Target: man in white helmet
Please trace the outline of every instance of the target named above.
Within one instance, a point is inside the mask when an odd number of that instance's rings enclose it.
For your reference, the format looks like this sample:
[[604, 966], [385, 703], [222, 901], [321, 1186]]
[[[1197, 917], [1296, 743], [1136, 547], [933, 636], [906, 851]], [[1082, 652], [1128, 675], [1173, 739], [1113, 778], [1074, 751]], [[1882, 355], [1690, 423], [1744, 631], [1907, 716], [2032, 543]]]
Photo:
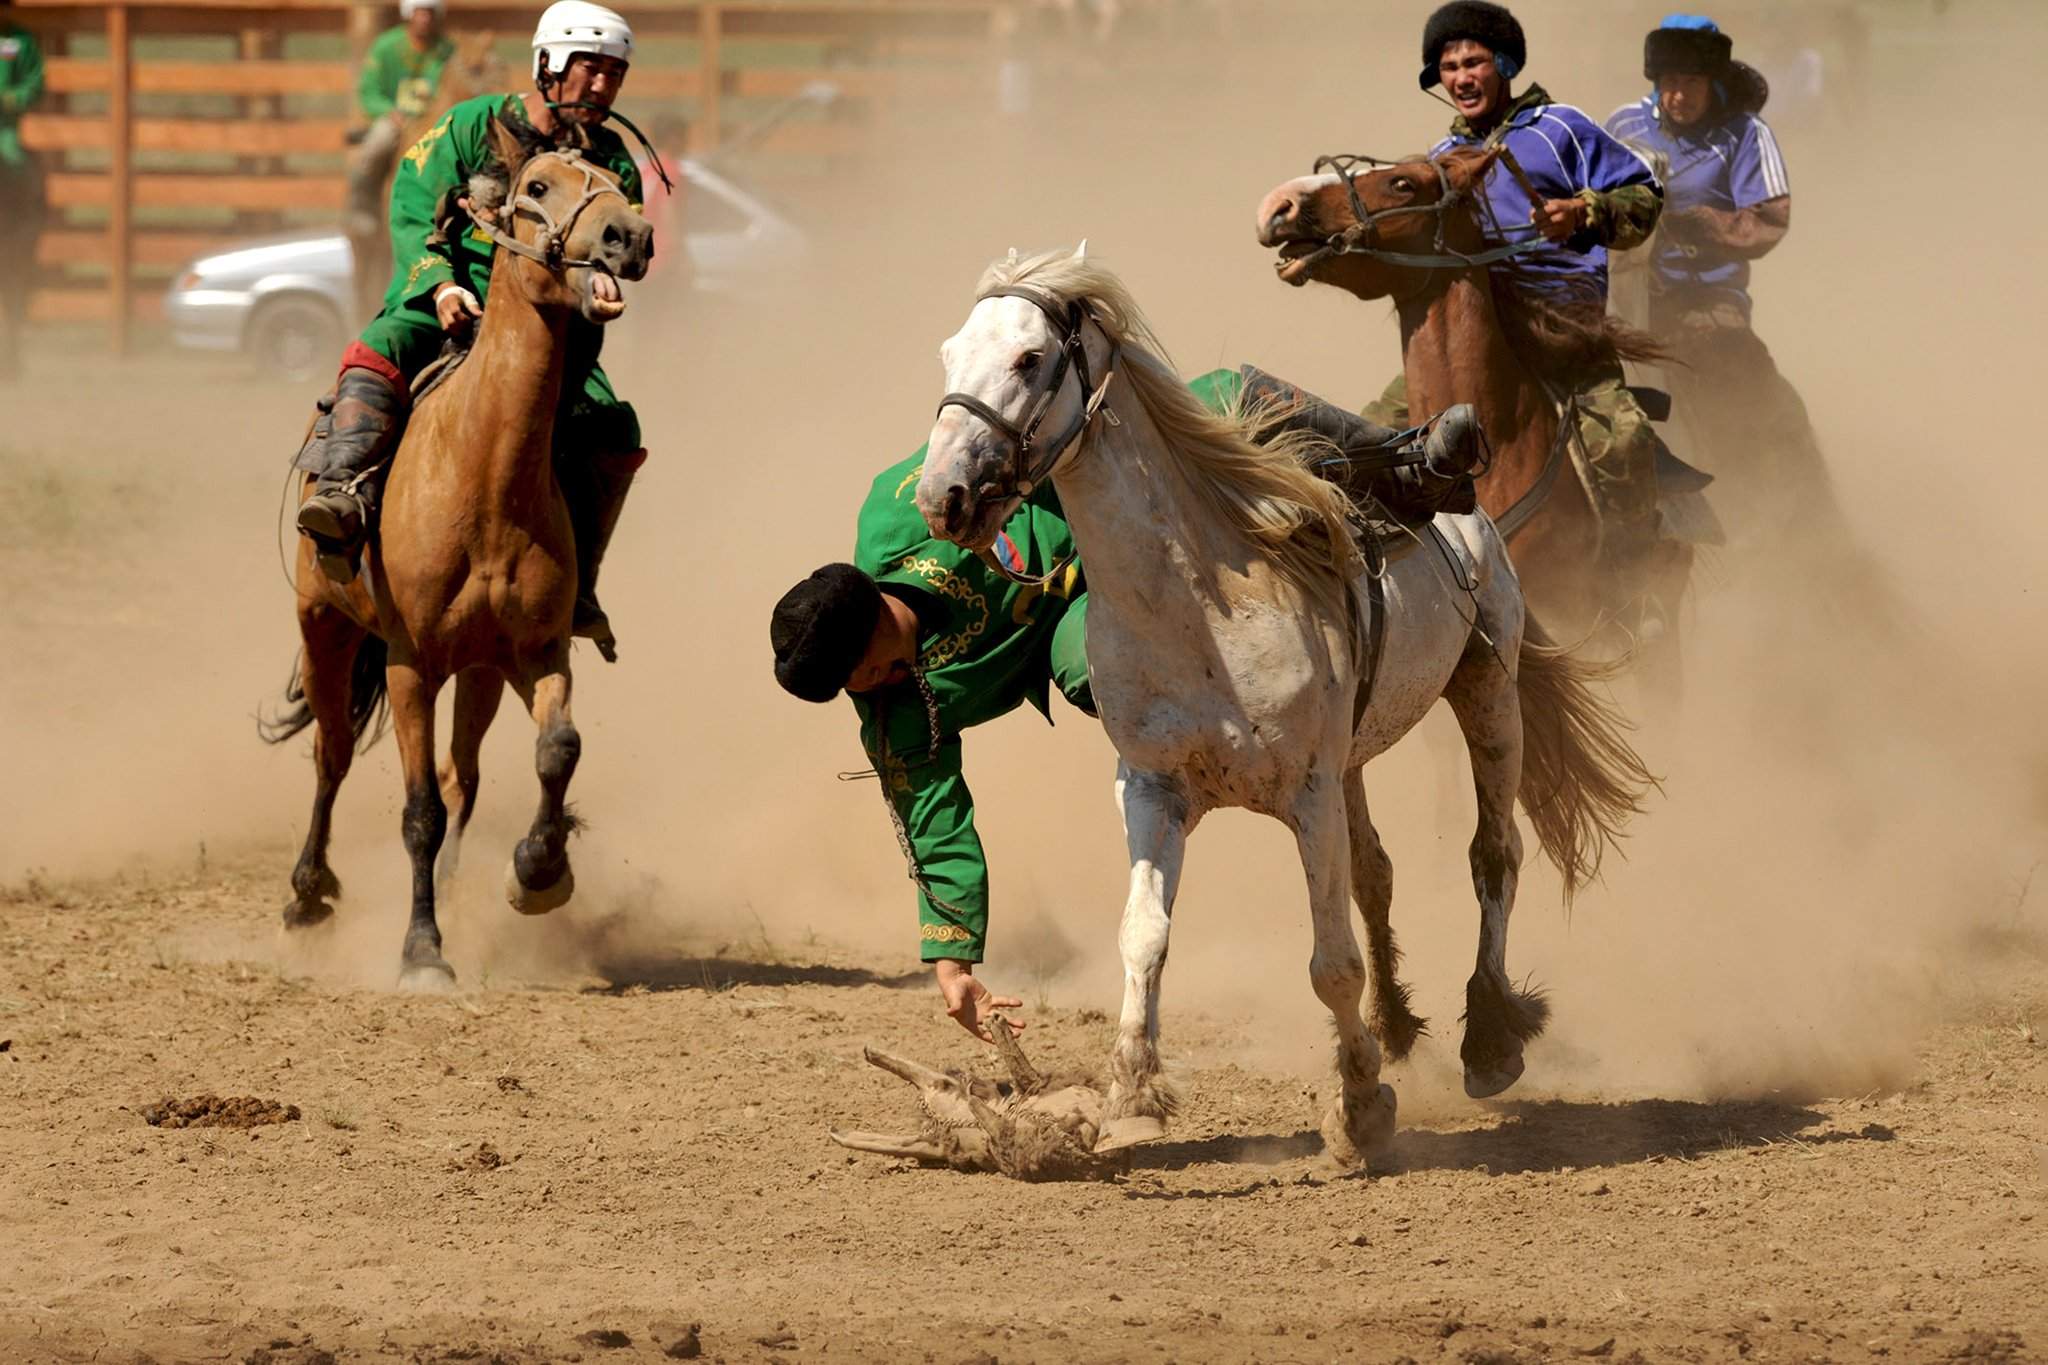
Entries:
[[[377, 481], [363, 476], [379, 468], [396, 446], [412, 378], [439, 354], [445, 335], [466, 332], [484, 312], [494, 246], [467, 219], [469, 180], [494, 160], [489, 132], [492, 119], [561, 145], [581, 147], [585, 158], [613, 172], [636, 212], [644, 198], [638, 169], [623, 140], [605, 123], [628, 70], [634, 37], [621, 15], [586, 0], [559, 0], [545, 11], [534, 35], [533, 91], [479, 96], [451, 107], [402, 157], [390, 193], [390, 223], [395, 268], [380, 314], [345, 352], [335, 390], [326, 399], [296, 466], [319, 476], [317, 491], [300, 507], [298, 530], [314, 540], [323, 570], [343, 582], [354, 576], [373, 510]], [[556, 469], [575, 531], [579, 576], [574, 632], [593, 640], [609, 660], [616, 641], [593, 592], [599, 564], [636, 471], [646, 456], [636, 415], [614, 392], [598, 361], [602, 329], [573, 318], [555, 435]]]
[[443, 25], [444, 0], [399, 0], [401, 23], [380, 34], [369, 47], [357, 83], [357, 107], [368, 124], [348, 167], [348, 211], [351, 231], [365, 236], [374, 235], [383, 216], [382, 189], [398, 154], [405, 128], [431, 106], [442, 72], [456, 50]]

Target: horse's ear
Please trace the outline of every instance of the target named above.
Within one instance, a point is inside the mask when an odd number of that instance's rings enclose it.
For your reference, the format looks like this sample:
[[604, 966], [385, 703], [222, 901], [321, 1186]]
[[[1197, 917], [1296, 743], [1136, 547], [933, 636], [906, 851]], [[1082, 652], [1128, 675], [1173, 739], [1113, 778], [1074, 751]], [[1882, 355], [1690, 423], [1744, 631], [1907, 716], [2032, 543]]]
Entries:
[[507, 124], [501, 113], [491, 117], [488, 134], [492, 155], [504, 178], [508, 180], [529, 157], [528, 150], [515, 130]]
[[1087, 257], [1088, 239], [1081, 240], [1073, 254], [1073, 259], [1077, 261], [1085, 261]]
[[1502, 150], [1498, 145], [1492, 147], [1453, 150], [1442, 157], [1442, 164], [1453, 191], [1461, 194], [1473, 191], [1484, 181], [1499, 158]]

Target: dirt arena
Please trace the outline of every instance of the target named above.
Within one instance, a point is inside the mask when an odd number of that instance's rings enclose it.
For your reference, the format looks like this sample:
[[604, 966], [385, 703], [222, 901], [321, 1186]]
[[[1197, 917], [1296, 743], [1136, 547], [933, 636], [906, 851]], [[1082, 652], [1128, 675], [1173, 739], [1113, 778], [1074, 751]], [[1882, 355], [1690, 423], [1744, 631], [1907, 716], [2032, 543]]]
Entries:
[[[1477, 924], [1465, 862], [1471, 803], [1424, 742], [1406, 742], [1367, 772], [1397, 880], [1394, 915], [1431, 1039], [1399, 1069], [1401, 1132], [1367, 1175], [1341, 1174], [1320, 1155], [1315, 1094], [1330, 1085], [1328, 1020], [1307, 986], [1307, 905], [1287, 832], [1244, 815], [1213, 816], [1191, 840], [1163, 1028], [1188, 1103], [1171, 1136], [1098, 1181], [1023, 1184], [844, 1153], [828, 1128], [910, 1126], [912, 1092], [859, 1059], [862, 1042], [992, 1074], [994, 1060], [945, 1019], [915, 954], [909, 889], [872, 786], [833, 780], [862, 762], [848, 711], [794, 703], [769, 680], [766, 611], [789, 582], [851, 548], [853, 511], [874, 470], [915, 448], [939, 391], [935, 345], [956, 327], [990, 256], [1084, 237], [1126, 277], [1185, 372], [1251, 359], [1335, 398], [1363, 402], [1399, 363], [1386, 309], [1276, 285], [1250, 230], [1258, 196], [1322, 152], [1411, 150], [1445, 121], [1411, 86], [1416, 14], [1303, 21], [1278, 4], [1240, 44], [1178, 46], [1154, 65], [1081, 55], [1041, 76], [1036, 114], [894, 130], [861, 179], [800, 194], [821, 243], [758, 299], [715, 304], [644, 290], [606, 356], [655, 449], [605, 579], [624, 662], [578, 654], [577, 901], [543, 921], [506, 910], [498, 874], [535, 801], [531, 728], [508, 707], [485, 750], [485, 799], [443, 925], [459, 993], [426, 999], [392, 993], [406, 905], [395, 753], [388, 742], [358, 762], [338, 807], [335, 863], [348, 891], [331, 926], [287, 940], [276, 925], [312, 785], [303, 745], [261, 746], [253, 718], [281, 692], [296, 642], [274, 534], [285, 461], [313, 396], [167, 351], [113, 363], [55, 340], [0, 406], [0, 1172], [0, 1360], [785, 1360], [2048, 1361], [2048, 742], [2040, 719], [2042, 539], [2012, 509], [2048, 498], [2032, 412], [2048, 280], [2006, 245], [2045, 205], [2023, 176], [1991, 217], [1934, 224], [1875, 191], [2008, 183], [2014, 163], [1956, 96], [1983, 50], [2040, 51], [2048, 23], [2032, 3], [1871, 6], [1870, 96], [1855, 113], [1780, 126], [1799, 211], [1786, 246], [1757, 268], [1757, 327], [1807, 398], [1865, 552], [1826, 586], [1785, 581], [1767, 546], [1736, 545], [1711, 564], [1692, 614], [1686, 711], [1640, 741], [1666, 785], [1604, 881], [1565, 914], [1548, 868], [1524, 881], [1509, 962], [1549, 988], [1558, 1013], [1516, 1090], [1480, 1105], [1459, 1090], [1456, 1027]], [[1053, 729], [1022, 713], [967, 741], [996, 887], [989, 981], [1025, 997], [1033, 1060], [1084, 1067], [1106, 1056], [1125, 873], [1101, 731], [1063, 708]], [[1573, 60], [1573, 6], [1529, 4], [1533, 77], [1601, 114], [1636, 89], [1628, 63], [1598, 75]], [[295, 1119], [245, 1128], [152, 1126], [148, 1110], [209, 1095], [273, 1101]]]

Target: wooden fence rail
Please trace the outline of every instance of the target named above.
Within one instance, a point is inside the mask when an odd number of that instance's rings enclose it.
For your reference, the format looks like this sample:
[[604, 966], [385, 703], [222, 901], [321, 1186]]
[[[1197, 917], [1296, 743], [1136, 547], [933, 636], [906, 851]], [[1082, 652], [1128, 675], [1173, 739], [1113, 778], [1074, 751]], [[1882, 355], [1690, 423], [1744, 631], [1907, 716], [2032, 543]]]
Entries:
[[[357, 63], [370, 38], [397, 17], [391, 5], [350, 0], [20, 0], [13, 13], [41, 39], [46, 55], [47, 96], [22, 122], [23, 141], [42, 158], [53, 215], [36, 254], [54, 278], [33, 300], [32, 315], [41, 320], [105, 320], [115, 350], [126, 349], [132, 320], [156, 313], [162, 284], [185, 260], [252, 234], [332, 222], [342, 202], [347, 133], [361, 122], [352, 105]], [[815, 0], [810, 3], [681, 3], [645, 0], [625, 5], [639, 45], [626, 105], [641, 123], [663, 108], [689, 120], [691, 151], [710, 151], [751, 114], [828, 80], [840, 95], [829, 116], [792, 120], [761, 143], [763, 157], [814, 161], [846, 152], [881, 108], [968, 94], [980, 80], [993, 0]], [[518, 72], [541, 0], [448, 0], [451, 32], [492, 32]]]

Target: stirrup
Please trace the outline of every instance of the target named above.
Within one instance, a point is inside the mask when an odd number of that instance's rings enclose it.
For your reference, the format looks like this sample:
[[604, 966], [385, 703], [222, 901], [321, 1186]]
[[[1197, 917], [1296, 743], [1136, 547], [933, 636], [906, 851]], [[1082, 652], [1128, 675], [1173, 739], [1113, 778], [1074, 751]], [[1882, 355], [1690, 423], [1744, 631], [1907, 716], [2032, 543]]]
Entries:
[[[367, 511], [360, 497], [343, 486], [317, 491], [299, 506], [296, 525], [301, 532], [330, 545], [345, 546], [359, 541], [367, 523]], [[346, 509], [338, 509], [330, 500], [345, 501]]]

